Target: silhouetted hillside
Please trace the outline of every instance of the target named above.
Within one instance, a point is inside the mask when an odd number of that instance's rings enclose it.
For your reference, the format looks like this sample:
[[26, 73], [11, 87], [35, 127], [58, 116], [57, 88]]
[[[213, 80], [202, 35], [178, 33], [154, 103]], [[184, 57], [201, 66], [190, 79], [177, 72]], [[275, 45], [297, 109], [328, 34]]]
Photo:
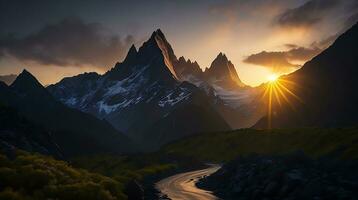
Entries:
[[21, 115], [51, 131], [51, 134], [54, 140], [62, 149], [65, 156], [106, 152], [118, 153], [129, 150], [131, 143], [129, 139], [117, 131], [107, 122], [96, 118], [90, 115], [67, 107], [54, 99], [48, 91], [28, 72], [25, 69], [17, 78], [11, 86], [7, 86], [4, 84], [0, 85], [0, 103], [13, 107], [17, 109]]
[[[282, 100], [284, 105], [280, 106], [277, 102], [273, 104], [272, 127], [303, 127], [307, 126], [318, 127], [340, 127], [358, 125], [358, 92], [358, 82], [357, 78], [358, 70], [358, 23], [352, 27], [352, 28], [342, 35], [327, 49], [307, 63], [300, 69], [293, 73], [281, 78], [281, 82], [298, 97], [287, 94], [289, 104]], [[267, 128], [267, 118], [263, 118], [253, 127], [260, 128]]]

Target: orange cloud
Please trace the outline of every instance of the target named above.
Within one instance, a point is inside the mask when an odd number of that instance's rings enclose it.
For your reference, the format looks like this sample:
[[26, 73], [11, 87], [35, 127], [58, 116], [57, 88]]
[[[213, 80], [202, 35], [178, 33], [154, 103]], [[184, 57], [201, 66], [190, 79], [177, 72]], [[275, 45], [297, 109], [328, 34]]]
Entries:
[[297, 69], [301, 65], [294, 64], [293, 61], [306, 61], [311, 59], [322, 51], [316, 47], [310, 48], [300, 47], [292, 44], [288, 44], [287, 47], [290, 47], [290, 50], [286, 51], [263, 51], [259, 53], [251, 55], [244, 59], [244, 62], [247, 63], [261, 66], [269, 68], [272, 71], [280, 73], [284, 73], [294, 70], [292, 69]]

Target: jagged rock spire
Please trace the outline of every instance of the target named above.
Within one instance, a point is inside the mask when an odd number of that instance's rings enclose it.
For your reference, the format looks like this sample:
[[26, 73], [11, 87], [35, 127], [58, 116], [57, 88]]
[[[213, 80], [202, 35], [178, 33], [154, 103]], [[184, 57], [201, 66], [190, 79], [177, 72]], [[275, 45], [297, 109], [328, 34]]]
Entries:
[[154, 58], [157, 58], [157, 56], [161, 56], [164, 62], [164, 64], [169, 71], [176, 80], [178, 80], [178, 77], [174, 69], [173, 63], [177, 60], [177, 59], [171, 46], [160, 29], [157, 29], [157, 30], [153, 32], [149, 40], [144, 43], [142, 47], [140, 47], [138, 53], [141, 58], [139, 59], [146, 61], [150, 60]]
[[137, 57], [138, 52], [135, 46], [134, 47], [134, 43], [130, 48], [124, 61], [122, 62], [127, 63], [129, 63], [135, 61]]
[[229, 82], [232, 82], [239, 86], [244, 86], [239, 77], [234, 66], [224, 53], [220, 52], [213, 62], [212, 63], [210, 67], [205, 70], [206, 77], [210, 80], [219, 80], [222, 82], [224, 82], [229, 85], [232, 84]]
[[23, 86], [34, 86], [43, 87], [33, 75], [25, 69], [17, 76], [17, 77], [13, 83], [12, 82], [11, 87], [18, 88], [16, 87]]
[[17, 76], [17, 77], [13, 83], [9, 86], [12, 88], [17, 92], [23, 95], [30, 94], [28, 95], [35, 94], [35, 92], [38, 96], [40, 94], [43, 95], [49, 95], [47, 91], [37, 79], [29, 72], [25, 69]]

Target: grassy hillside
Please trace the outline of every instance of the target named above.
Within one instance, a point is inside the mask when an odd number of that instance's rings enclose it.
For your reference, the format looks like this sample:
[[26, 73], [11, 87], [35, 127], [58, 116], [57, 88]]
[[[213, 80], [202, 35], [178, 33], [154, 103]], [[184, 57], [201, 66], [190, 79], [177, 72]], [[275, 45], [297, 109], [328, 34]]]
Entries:
[[61, 151], [54, 141], [52, 137], [50, 132], [33, 122], [27, 119], [18, 113], [16, 109], [9, 107], [4, 106], [0, 104], [0, 148], [5, 146], [5, 148], [9, 148], [11, 146], [30, 152], [37, 152], [46, 155], [52, 155], [57, 158], [63, 158]]
[[0, 104], [14, 109], [22, 116], [28, 120], [44, 128], [46, 131], [51, 132], [51, 137], [61, 150], [62, 155], [67, 158], [76, 156], [103, 153], [116, 153], [129, 152], [136, 147], [128, 137], [118, 131], [105, 120], [100, 120], [89, 114], [68, 107], [59, 102], [37, 81], [35, 77], [25, 70], [18, 77], [10, 87], [0, 81]]
[[204, 161], [212, 161], [219, 162], [231, 160], [240, 155], [246, 155], [254, 153], [272, 155], [286, 154], [295, 151], [302, 150], [308, 155], [315, 157], [321, 156], [340, 151], [342, 158], [358, 158], [358, 128], [332, 129], [322, 129], [308, 128], [306, 129], [291, 129], [263, 130], [243, 129], [234, 131], [213, 133], [201, 134], [183, 139], [165, 146], [161, 151], [172, 156], [192, 157]]
[[[172, 175], [173, 173], [177, 173], [186, 168], [179, 163], [170, 159], [164, 158], [157, 154], [153, 153], [154, 154], [129, 155], [125, 156], [109, 155], [99, 155], [75, 158], [71, 162], [74, 166], [85, 169], [91, 172], [100, 174], [111, 177], [126, 185], [124, 192], [129, 195], [129, 199], [136, 199], [138, 194], [143, 194], [146, 199], [156, 199], [156, 191], [153, 184], [160, 179]], [[140, 184], [142, 189], [144, 189], [143, 193], [133, 189], [133, 180], [136, 180]], [[189, 162], [187, 165], [194, 167], [196, 163]]]
[[145, 177], [153, 175], [159, 175], [173, 169], [177, 168], [177, 165], [161, 161], [157, 159], [153, 159], [153, 155], [141, 155], [123, 156], [101, 155], [94, 155], [96, 156], [83, 157], [79, 157], [72, 160], [72, 164], [77, 167], [86, 169], [92, 172], [102, 174], [107, 176], [112, 177], [125, 183], [132, 179], [142, 181]]
[[0, 153], [0, 199], [18, 200], [27, 199], [25, 200], [52, 199], [70, 200], [75, 199], [85, 199], [89, 200], [93, 199], [116, 200], [127, 199], [125, 193], [127, 184], [134, 179], [142, 182], [145, 177], [153, 175], [159, 175], [168, 171], [176, 168], [176, 165], [162, 163], [145, 156], [122, 157], [106, 155], [79, 158], [70, 163], [63, 161], [56, 160], [51, 157], [38, 154], [31, 154], [21, 150], [6, 154]]
[[85, 170], [72, 167], [66, 162], [55, 160], [53, 158], [37, 154], [29, 154], [18, 150], [15, 154], [10, 156], [11, 160], [3, 154], [0, 154], [0, 199], [18, 200], [23, 199], [27, 200], [56, 199], [68, 200], [77, 199], [85, 199], [89, 200], [102, 199], [104, 200], [127, 199], [123, 192], [123, 184], [116, 180], [99, 174], [91, 173]]

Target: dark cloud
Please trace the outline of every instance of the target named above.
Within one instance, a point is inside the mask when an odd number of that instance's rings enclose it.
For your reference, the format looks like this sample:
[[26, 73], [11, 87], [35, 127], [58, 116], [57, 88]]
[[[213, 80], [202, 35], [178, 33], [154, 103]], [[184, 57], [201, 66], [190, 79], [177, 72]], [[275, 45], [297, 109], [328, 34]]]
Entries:
[[296, 45], [292, 44], [286, 44], [285, 46], [291, 48], [287, 51], [283, 51], [271, 52], [263, 51], [259, 53], [248, 56], [244, 61], [244, 62], [252, 64], [258, 65], [269, 68], [273, 71], [278, 72], [286, 72], [298, 67], [300, 66], [292, 62], [295, 61], [306, 61], [311, 59], [315, 56], [321, 52], [321, 49], [314, 47], [310, 48], [300, 47]]
[[325, 16], [328, 12], [335, 8], [340, 4], [341, 0], [310, 0], [301, 6], [291, 9], [289, 9], [278, 15], [276, 19], [275, 18], [275, 23], [281, 26], [288, 27], [298, 27], [296, 26], [303, 27], [301, 26], [307, 27], [311, 26], [321, 21]]
[[128, 36], [122, 39], [119, 36], [111, 34], [100, 24], [96, 23], [87, 23], [78, 18], [67, 18], [56, 24], [47, 25], [40, 30], [36, 32], [21, 38], [9, 35], [0, 39], [0, 56], [9, 55], [23, 61], [33, 61], [43, 65], [66, 66], [88, 66], [103, 67], [107, 68], [113, 65], [117, 61], [122, 58], [126, 50], [133, 42], [133, 36]]

